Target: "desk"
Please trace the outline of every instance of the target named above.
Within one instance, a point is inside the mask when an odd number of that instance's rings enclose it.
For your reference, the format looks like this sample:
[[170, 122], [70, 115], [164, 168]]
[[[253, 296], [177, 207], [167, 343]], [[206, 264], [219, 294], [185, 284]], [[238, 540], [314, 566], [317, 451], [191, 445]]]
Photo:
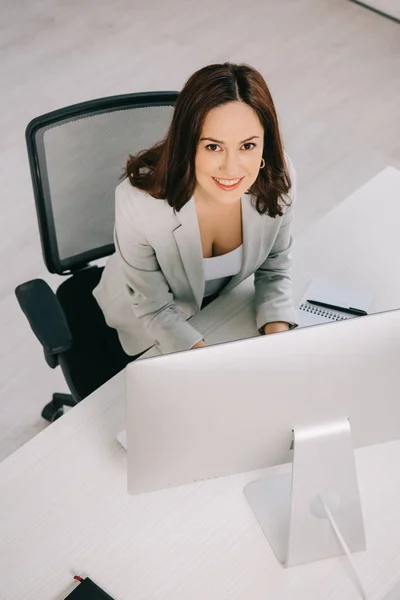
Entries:
[[[359, 595], [344, 556], [286, 570], [278, 564], [243, 495], [243, 486], [263, 472], [243, 474], [135, 497], [126, 494], [126, 454], [115, 438], [124, 425], [124, 376], [122, 372], [0, 464], [0, 597], [6, 600], [62, 600], [74, 586], [72, 575], [90, 576], [117, 600], [223, 600], [357, 600]], [[371, 598], [390, 589], [400, 574], [400, 521], [398, 514], [400, 491], [400, 441], [356, 450], [356, 460], [367, 539], [367, 551], [353, 557]], [[351, 202], [364, 197], [365, 205], [379, 192], [381, 202], [392, 213], [379, 216], [379, 222], [397, 227], [396, 199], [400, 185], [400, 173], [388, 169], [336, 210], [349, 213]], [[399, 258], [390, 254], [391, 245], [385, 245], [378, 254], [373, 247], [368, 255], [376, 254], [374, 266], [385, 256], [384, 264], [394, 268]], [[249, 282], [234, 293], [251, 309]], [[376, 298], [376, 306], [386, 306], [392, 286], [387, 285]], [[251, 329], [240, 311], [237, 328], [246, 336]], [[344, 236], [338, 232], [342, 242], [333, 273], [341, 273], [338, 256], [344, 256]], [[370, 271], [366, 268], [358, 271], [360, 284]], [[302, 253], [311, 252], [309, 242], [305, 241]], [[271, 470], [279, 473], [288, 469], [286, 465]], [[379, 228], [380, 240], [385, 240], [383, 229]], [[379, 274], [378, 281], [386, 282], [386, 278]], [[312, 235], [318, 240], [318, 227]], [[318, 269], [318, 261], [310, 270]]]
[[[5, 600], [62, 600], [72, 588], [71, 581], [74, 574], [90, 576], [118, 600], [222, 600], [358, 600], [359, 597], [344, 556], [286, 570], [278, 564], [243, 495], [244, 484], [262, 473], [245, 474], [135, 497], [126, 494], [126, 453], [114, 438], [124, 425], [124, 399], [121, 393], [122, 377], [118, 375], [0, 464], [0, 597]], [[356, 451], [356, 459], [368, 547], [368, 551], [354, 555], [355, 563], [372, 598], [384, 586], [394, 581], [400, 572], [400, 521], [398, 514], [400, 491], [400, 441]], [[273, 470], [283, 471], [288, 467], [284, 466]]]

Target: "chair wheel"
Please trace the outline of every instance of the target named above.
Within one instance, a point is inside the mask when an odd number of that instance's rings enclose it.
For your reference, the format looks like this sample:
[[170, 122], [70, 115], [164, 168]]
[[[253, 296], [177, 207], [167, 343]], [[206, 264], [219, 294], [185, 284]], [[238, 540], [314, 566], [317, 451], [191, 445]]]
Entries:
[[43, 409], [41, 414], [43, 418], [47, 421], [51, 423], [58, 419], [59, 418], [64, 414], [64, 410], [62, 406], [61, 407], [56, 405], [52, 400], [51, 402], [46, 405]]

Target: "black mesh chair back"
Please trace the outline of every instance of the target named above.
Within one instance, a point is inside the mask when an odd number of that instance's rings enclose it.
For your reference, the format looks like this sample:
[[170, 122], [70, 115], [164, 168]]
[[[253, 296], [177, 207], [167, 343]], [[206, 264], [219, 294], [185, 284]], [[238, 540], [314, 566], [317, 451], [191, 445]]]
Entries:
[[94, 260], [113, 253], [114, 193], [128, 156], [148, 148], [164, 137], [171, 120], [178, 92], [152, 92], [119, 96], [90, 101], [62, 109], [34, 119], [27, 127], [26, 138], [43, 252], [46, 265], [50, 272], [62, 274], [74, 271]]

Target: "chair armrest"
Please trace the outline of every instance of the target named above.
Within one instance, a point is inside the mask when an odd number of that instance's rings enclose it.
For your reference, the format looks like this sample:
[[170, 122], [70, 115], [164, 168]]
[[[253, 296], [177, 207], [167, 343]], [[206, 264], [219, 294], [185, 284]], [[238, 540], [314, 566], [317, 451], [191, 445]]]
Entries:
[[43, 347], [45, 354], [52, 355], [58, 355], [70, 349], [73, 342], [72, 336], [63, 310], [59, 302], [57, 297], [46, 282], [40, 279], [34, 279], [18, 286], [15, 290], [16, 297], [21, 308], [27, 318], [32, 330]]

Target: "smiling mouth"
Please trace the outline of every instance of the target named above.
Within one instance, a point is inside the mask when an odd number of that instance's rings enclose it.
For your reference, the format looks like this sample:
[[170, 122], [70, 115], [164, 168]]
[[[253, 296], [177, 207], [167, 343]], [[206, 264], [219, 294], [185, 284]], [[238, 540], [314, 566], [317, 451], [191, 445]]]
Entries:
[[224, 179], [213, 177], [214, 180], [220, 184], [227, 187], [237, 185], [244, 177], [233, 179]]

